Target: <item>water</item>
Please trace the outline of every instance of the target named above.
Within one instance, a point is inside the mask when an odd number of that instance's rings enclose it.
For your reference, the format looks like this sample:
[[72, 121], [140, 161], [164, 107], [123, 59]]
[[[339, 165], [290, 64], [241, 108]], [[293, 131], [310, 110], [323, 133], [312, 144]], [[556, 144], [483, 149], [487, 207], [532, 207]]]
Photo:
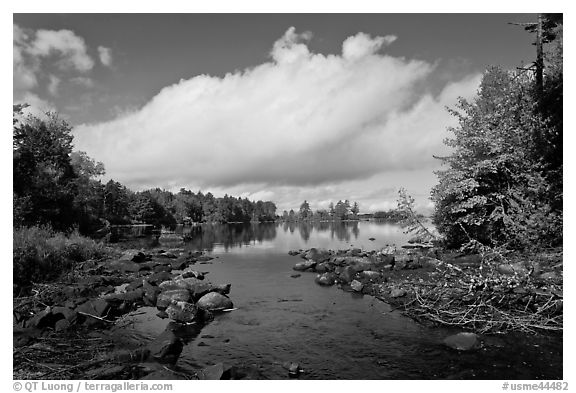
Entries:
[[[186, 332], [188, 341], [178, 362], [180, 369], [192, 372], [198, 368], [220, 362], [251, 367], [258, 370], [261, 378], [278, 379], [289, 377], [281, 363], [288, 361], [299, 362], [305, 371], [303, 379], [562, 379], [562, 341], [560, 337], [552, 338], [511, 335], [488, 339], [485, 347], [475, 352], [457, 353], [443, 346], [442, 339], [458, 331], [423, 327], [393, 310], [386, 304], [371, 297], [344, 292], [334, 287], [320, 287], [313, 282], [314, 273], [304, 273], [298, 278], [291, 278], [292, 266], [300, 259], [286, 255], [290, 249], [317, 247], [344, 249], [351, 246], [367, 249], [378, 249], [388, 244], [404, 244], [406, 237], [398, 226], [372, 222], [349, 223], [228, 225], [211, 225], [176, 229], [178, 233], [185, 234], [192, 239], [183, 246], [188, 250], [207, 250], [209, 255], [216, 257], [211, 264], [196, 265], [200, 270], [209, 272], [208, 279], [216, 283], [232, 283], [231, 298], [238, 310], [220, 315], [200, 331], [193, 326]], [[129, 326], [118, 331], [124, 341], [141, 344], [153, 339], [161, 333], [170, 321], [157, 318], [155, 308], [142, 308], [133, 316], [128, 316]], [[158, 245], [153, 239], [140, 240], [139, 246]]]

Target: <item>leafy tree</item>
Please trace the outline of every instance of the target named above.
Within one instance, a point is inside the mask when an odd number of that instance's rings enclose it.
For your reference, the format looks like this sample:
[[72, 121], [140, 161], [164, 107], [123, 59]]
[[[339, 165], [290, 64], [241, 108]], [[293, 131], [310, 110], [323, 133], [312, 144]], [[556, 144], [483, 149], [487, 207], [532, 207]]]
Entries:
[[84, 152], [79, 151], [70, 153], [70, 161], [76, 176], [75, 180], [77, 193], [74, 199], [74, 209], [77, 215], [76, 221], [78, 222], [81, 233], [91, 233], [103, 224], [100, 220], [104, 215], [104, 187], [97, 177], [104, 175], [105, 171], [104, 166], [101, 162], [96, 162]]
[[334, 204], [333, 202], [330, 202], [329, 206], [329, 210], [328, 210], [330, 217], [334, 217], [335, 213], [335, 209]]
[[74, 223], [72, 214], [74, 197], [76, 192], [76, 177], [70, 159], [72, 148], [71, 127], [54, 113], [47, 113], [45, 119], [29, 116], [22, 119], [22, 112], [23, 106], [13, 106], [13, 198], [15, 218], [15, 224], [31, 225], [36, 223], [49, 224], [58, 229], [67, 229]]
[[360, 210], [359, 208], [359, 204], [356, 202], [354, 202], [352, 208], [351, 207], [351, 212], [354, 218], [357, 218], [358, 215]]
[[301, 204], [299, 212], [300, 216], [300, 219], [305, 220], [310, 219], [312, 215], [312, 211], [310, 207], [308, 202], [306, 200]]
[[130, 224], [130, 205], [133, 200], [133, 193], [120, 183], [111, 179], [106, 184], [104, 188], [104, 216], [111, 224]]
[[349, 208], [349, 203], [347, 204], [348, 201], [342, 202], [340, 199], [336, 204], [336, 205], [334, 209], [334, 217], [339, 220], [344, 220], [348, 218]]
[[471, 102], [461, 99], [456, 110], [449, 110], [458, 120], [458, 126], [450, 129], [454, 136], [444, 142], [453, 149], [451, 156], [440, 158], [448, 168], [437, 172], [439, 183], [431, 193], [436, 205], [434, 221], [441, 233], [445, 234], [449, 246], [460, 246], [471, 241], [487, 245], [503, 245], [516, 248], [555, 243], [561, 236], [561, 217], [553, 211], [547, 197], [549, 186], [543, 173], [543, 164], [533, 156], [538, 149], [534, 136], [546, 131], [546, 122], [537, 114], [535, 101], [531, 92], [532, 80], [524, 74], [504, 71], [498, 68], [490, 68], [484, 75], [476, 99]]

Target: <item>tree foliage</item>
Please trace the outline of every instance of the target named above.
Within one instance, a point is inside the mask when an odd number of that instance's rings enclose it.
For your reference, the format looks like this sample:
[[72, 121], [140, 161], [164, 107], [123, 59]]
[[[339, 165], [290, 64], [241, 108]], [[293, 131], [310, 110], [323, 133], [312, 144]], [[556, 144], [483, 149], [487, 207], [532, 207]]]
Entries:
[[33, 117], [22, 118], [22, 106], [13, 106], [13, 184], [14, 224], [19, 225], [48, 224], [60, 229], [68, 228], [73, 222], [73, 203], [76, 192], [75, 174], [70, 159], [72, 148], [71, 127], [54, 113], [48, 113], [45, 119]]
[[553, 185], [545, 173], [549, 165], [542, 153], [545, 149], [542, 140], [549, 141], [551, 124], [549, 119], [542, 115], [537, 98], [534, 94], [533, 78], [523, 73], [505, 71], [493, 66], [485, 72], [476, 98], [471, 103], [461, 98], [457, 108], [449, 111], [458, 119], [458, 126], [450, 129], [454, 136], [444, 142], [452, 148], [452, 154], [441, 159], [447, 168], [437, 172], [439, 183], [432, 191], [432, 197], [436, 204], [434, 221], [450, 246], [460, 246], [472, 241], [487, 245], [502, 245], [513, 248], [522, 248], [554, 244], [561, 240], [562, 213], [554, 202], [558, 195], [551, 195]]

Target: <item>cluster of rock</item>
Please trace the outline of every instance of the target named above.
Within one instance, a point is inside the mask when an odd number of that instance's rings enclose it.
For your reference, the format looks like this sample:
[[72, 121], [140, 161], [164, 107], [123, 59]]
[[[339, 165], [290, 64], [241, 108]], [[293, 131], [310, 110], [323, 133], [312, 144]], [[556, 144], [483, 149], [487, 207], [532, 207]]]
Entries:
[[[313, 248], [306, 250], [290, 251], [289, 255], [299, 256], [305, 260], [295, 264], [293, 270], [304, 272], [306, 271], [318, 273], [315, 279], [316, 284], [327, 286], [338, 284], [344, 289], [369, 294], [374, 292], [373, 285], [379, 285], [388, 278], [386, 272], [397, 270], [409, 270], [423, 268], [432, 268], [442, 263], [436, 256], [435, 251], [427, 248], [398, 249], [392, 245], [379, 251], [365, 251], [357, 248], [337, 251]], [[398, 288], [390, 287], [391, 297], [403, 296], [403, 290]]]
[[[40, 301], [47, 306], [30, 316], [31, 309], [24, 312], [15, 309], [15, 346], [26, 345], [30, 338], [45, 330], [61, 332], [79, 325], [90, 327], [101, 326], [109, 326], [117, 317], [142, 306], [156, 307], [159, 311], [158, 316], [172, 320], [166, 329], [160, 336], [144, 347], [128, 353], [130, 359], [138, 361], [153, 359], [161, 363], [174, 363], [181, 353], [184, 343], [178, 331], [193, 323], [200, 329], [203, 324], [212, 319], [214, 313], [233, 308], [232, 300], [226, 295], [230, 293], [231, 284], [220, 285], [214, 284], [205, 278], [205, 273], [193, 269], [192, 265], [198, 263], [207, 263], [213, 258], [200, 252], [191, 252], [185, 253], [181, 250], [164, 251], [160, 250], [150, 253], [134, 250], [124, 251], [120, 259], [109, 261], [89, 261], [80, 268], [86, 277], [52, 289], [52, 294]], [[189, 331], [185, 335], [191, 336]]]

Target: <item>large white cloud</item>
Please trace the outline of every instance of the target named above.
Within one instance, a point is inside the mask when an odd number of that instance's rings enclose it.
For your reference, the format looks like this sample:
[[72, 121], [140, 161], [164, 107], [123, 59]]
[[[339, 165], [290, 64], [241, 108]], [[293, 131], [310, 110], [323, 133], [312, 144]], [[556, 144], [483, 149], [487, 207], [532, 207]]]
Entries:
[[108, 175], [134, 188], [150, 186], [179, 187], [230, 187], [238, 184], [315, 185], [368, 177], [380, 172], [425, 167], [433, 163], [432, 155], [441, 151], [446, 126], [452, 121], [444, 106], [453, 104], [459, 95], [469, 96], [477, 88], [477, 76], [454, 82], [445, 86], [441, 94], [434, 96], [421, 89], [435, 69], [433, 65], [423, 61], [397, 58], [378, 52], [396, 39], [392, 36], [372, 38], [362, 32], [344, 41], [342, 56], [311, 53], [305, 42], [311, 38], [311, 33], [297, 34], [292, 27], [272, 47], [270, 61], [247, 70], [227, 74], [223, 78], [200, 75], [165, 88], [139, 110], [107, 123], [78, 126], [75, 131], [75, 145], [106, 164]]

